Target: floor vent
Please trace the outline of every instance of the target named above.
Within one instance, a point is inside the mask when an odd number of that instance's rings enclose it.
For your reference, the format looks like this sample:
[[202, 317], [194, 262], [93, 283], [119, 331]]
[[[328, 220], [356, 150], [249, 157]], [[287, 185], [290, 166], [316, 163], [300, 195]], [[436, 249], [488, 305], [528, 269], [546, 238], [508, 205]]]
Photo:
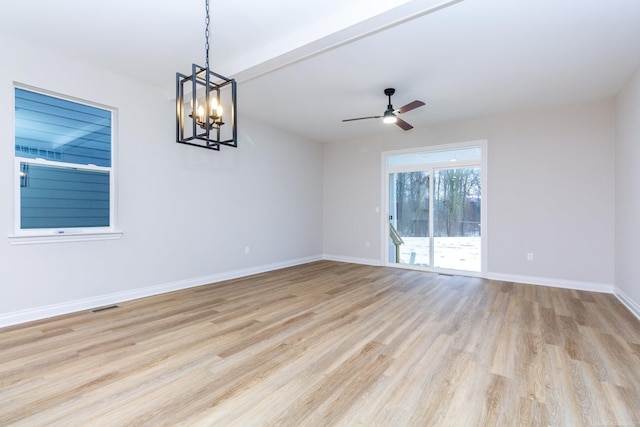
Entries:
[[452, 274], [438, 273], [438, 275], [443, 276], [449, 277], [453, 277], [454, 275]]
[[120, 307], [117, 305], [111, 305], [109, 306], [102, 307], [96, 308], [91, 310], [92, 313], [95, 313], [113, 309], [118, 308]]

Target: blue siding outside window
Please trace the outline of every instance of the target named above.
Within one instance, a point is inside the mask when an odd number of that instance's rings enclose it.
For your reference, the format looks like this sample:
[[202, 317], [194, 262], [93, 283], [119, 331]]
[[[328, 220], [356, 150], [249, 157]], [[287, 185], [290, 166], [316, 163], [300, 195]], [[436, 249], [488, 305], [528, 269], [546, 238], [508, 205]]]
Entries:
[[24, 179], [25, 185], [21, 187], [20, 197], [21, 201], [21, 225], [22, 229], [45, 228], [102, 227], [109, 227], [109, 202], [110, 190], [109, 173], [105, 172], [82, 170], [44, 165], [21, 163], [21, 170], [25, 172]]
[[107, 227], [111, 225], [110, 214], [112, 150], [112, 111], [15, 87], [15, 157], [20, 160], [20, 229], [53, 229]]

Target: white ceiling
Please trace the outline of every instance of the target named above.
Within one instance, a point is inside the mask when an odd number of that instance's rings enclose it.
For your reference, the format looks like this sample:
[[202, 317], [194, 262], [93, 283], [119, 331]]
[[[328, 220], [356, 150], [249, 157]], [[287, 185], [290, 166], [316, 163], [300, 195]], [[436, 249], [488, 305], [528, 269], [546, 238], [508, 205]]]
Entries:
[[[211, 69], [238, 80], [239, 116], [247, 115], [319, 141], [333, 141], [363, 137], [383, 132], [401, 139], [403, 130], [372, 120], [342, 123], [341, 119], [382, 114], [387, 103], [383, 88], [396, 87], [393, 104], [397, 108], [417, 98], [428, 104], [401, 117], [417, 128], [444, 122], [533, 108], [594, 100], [614, 96], [640, 63], [640, 0], [270, 0], [211, 0]], [[192, 63], [204, 64], [204, 0], [29, 0], [1, 6], [0, 33], [166, 88], [168, 100], [175, 91], [175, 71], [188, 72]]]

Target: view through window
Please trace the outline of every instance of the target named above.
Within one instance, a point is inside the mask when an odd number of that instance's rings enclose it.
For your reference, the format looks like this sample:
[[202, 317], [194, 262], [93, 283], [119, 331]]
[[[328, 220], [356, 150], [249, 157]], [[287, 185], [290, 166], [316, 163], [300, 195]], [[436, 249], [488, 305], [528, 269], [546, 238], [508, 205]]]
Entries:
[[15, 87], [15, 149], [16, 169], [19, 174], [16, 191], [16, 233], [38, 232], [63, 234], [68, 231], [81, 232], [85, 229], [110, 229], [113, 225], [113, 199], [112, 140], [113, 112], [110, 110], [22, 88]]
[[387, 156], [389, 226], [388, 263], [435, 270], [460, 270], [474, 272], [482, 272], [482, 186], [481, 147], [432, 151]]

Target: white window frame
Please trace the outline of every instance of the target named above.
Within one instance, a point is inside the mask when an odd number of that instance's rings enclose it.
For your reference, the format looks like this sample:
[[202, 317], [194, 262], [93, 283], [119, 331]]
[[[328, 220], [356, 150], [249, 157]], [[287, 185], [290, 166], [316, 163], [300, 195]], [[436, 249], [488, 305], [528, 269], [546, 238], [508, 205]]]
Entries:
[[[20, 157], [12, 148], [14, 159], [14, 233], [9, 236], [9, 242], [14, 245], [19, 244], [47, 243], [92, 240], [105, 240], [118, 239], [124, 234], [116, 229], [117, 187], [116, 170], [117, 126], [117, 109], [115, 108], [40, 89], [25, 85], [14, 83], [13, 100], [14, 106], [13, 140], [15, 146], [15, 89], [17, 88], [105, 110], [111, 112], [111, 166], [107, 167], [90, 164], [86, 165], [55, 161], [38, 158], [32, 158]], [[90, 171], [109, 172], [109, 227], [52, 228], [26, 229], [21, 229], [21, 176], [20, 163], [31, 164]]]

